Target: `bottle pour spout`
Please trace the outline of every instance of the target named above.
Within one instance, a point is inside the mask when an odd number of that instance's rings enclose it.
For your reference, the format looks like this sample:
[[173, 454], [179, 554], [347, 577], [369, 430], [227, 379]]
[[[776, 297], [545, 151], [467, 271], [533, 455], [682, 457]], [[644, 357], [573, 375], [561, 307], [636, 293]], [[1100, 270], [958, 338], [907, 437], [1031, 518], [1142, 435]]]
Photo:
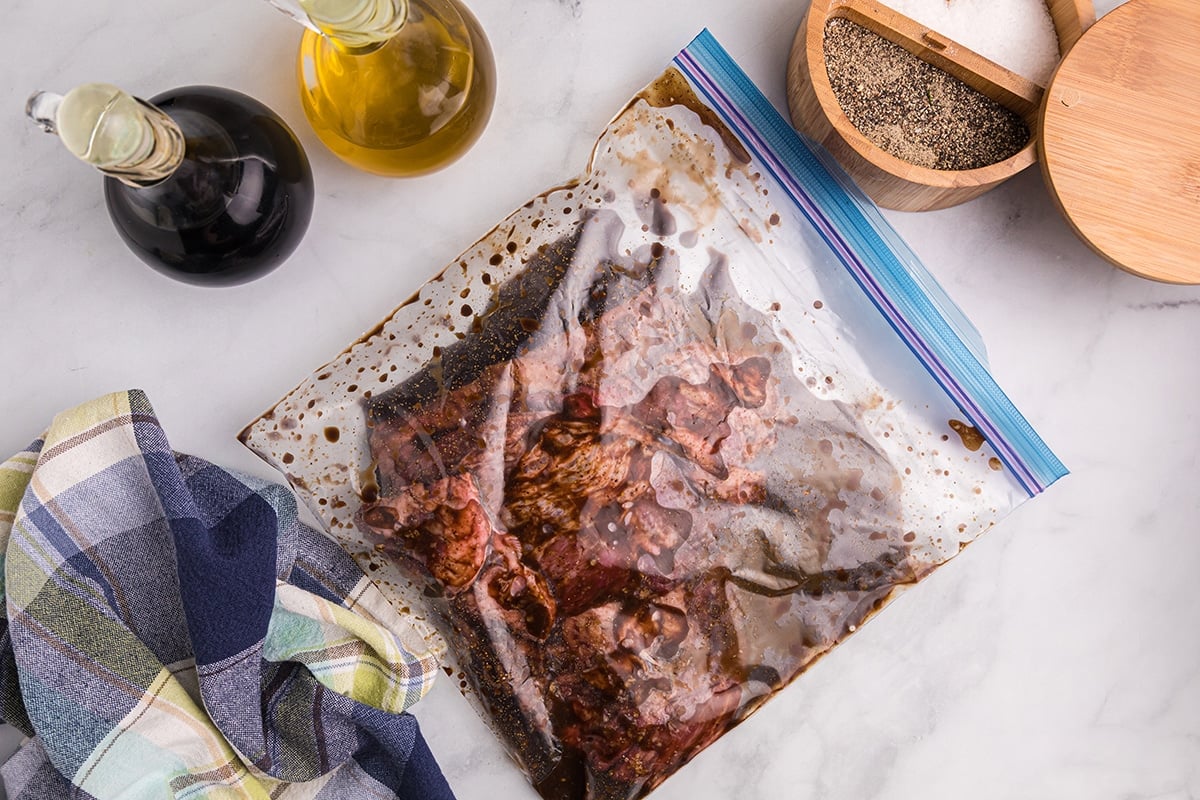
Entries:
[[183, 158], [185, 144], [183, 135], [177, 124], [162, 111], [108, 84], [94, 83], [80, 86], [62, 96], [48, 92], [37, 92], [29, 98], [26, 108], [27, 116], [45, 131], [57, 134], [63, 143], [75, 156], [105, 173], [133, 186], [144, 186], [161, 181], [173, 173]]
[[41, 128], [45, 133], [57, 134], [57, 126], [56, 115], [63, 98], [61, 95], [43, 91], [38, 91], [29, 97], [26, 106], [26, 116]]
[[348, 50], [369, 50], [379, 46], [396, 35], [407, 21], [409, 10], [408, 0], [268, 0], [272, 5], [308, 28], [327, 37]]

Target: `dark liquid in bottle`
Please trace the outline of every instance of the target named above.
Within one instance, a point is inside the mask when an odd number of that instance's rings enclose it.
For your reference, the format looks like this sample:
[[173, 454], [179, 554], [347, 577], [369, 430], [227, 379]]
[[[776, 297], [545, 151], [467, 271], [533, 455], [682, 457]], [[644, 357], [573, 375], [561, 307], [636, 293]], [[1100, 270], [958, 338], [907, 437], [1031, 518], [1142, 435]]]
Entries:
[[185, 87], [162, 94], [149, 100], [177, 123], [187, 140], [183, 162], [170, 177], [149, 187], [133, 188], [111, 177], [105, 180], [106, 199], [112, 220], [127, 245], [150, 266], [173, 278], [197, 285], [224, 286], [247, 282], [266, 274], [285, 260], [302, 240], [311, 216], [314, 192], [311, 168], [301, 146], [285, 123], [266, 106], [238, 92], [212, 87]]

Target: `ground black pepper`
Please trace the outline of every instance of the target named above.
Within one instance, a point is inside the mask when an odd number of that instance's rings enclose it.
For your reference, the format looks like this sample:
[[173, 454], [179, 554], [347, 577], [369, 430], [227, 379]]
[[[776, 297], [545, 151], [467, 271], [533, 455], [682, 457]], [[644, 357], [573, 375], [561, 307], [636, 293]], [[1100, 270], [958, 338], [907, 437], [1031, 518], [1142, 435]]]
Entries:
[[1020, 116], [899, 46], [850, 20], [834, 17], [827, 22], [824, 34], [824, 56], [831, 87], [849, 121], [880, 148], [914, 165], [942, 170], [976, 169], [1004, 160], [1019, 151], [1029, 141], [1030, 131]]

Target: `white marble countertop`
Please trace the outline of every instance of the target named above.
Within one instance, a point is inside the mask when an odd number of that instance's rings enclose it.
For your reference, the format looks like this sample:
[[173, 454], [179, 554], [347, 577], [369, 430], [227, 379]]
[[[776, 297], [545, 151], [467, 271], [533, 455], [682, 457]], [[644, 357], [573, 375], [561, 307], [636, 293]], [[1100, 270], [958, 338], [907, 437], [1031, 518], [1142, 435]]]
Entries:
[[[494, 121], [472, 153], [443, 173], [412, 181], [391, 181], [353, 172], [329, 155], [306, 127], [293, 86], [292, 61], [299, 31], [262, 1], [216, 0], [209, 3], [9, 0], [0, 92], [0, 294], [0, 349], [9, 387], [0, 398], [0, 448], [13, 453], [41, 431], [54, 413], [105, 392], [137, 386], [147, 390], [177, 449], [262, 475], [270, 471], [233, 439], [243, 425], [410, 294], [419, 284], [524, 200], [582, 170], [593, 140], [614, 112], [706, 25], [782, 109], [785, 59], [806, 2], [687, 0], [476, 0], [472, 5], [494, 42], [501, 81]], [[998, 380], [1073, 472], [892, 607], [658, 790], [656, 800], [715, 798], [935, 799], [1051, 798], [1194, 800], [1200, 797], [1200, 560], [1200, 365], [1193, 337], [1200, 335], [1200, 289], [1151, 284], [1114, 269], [1081, 244], [1058, 216], [1034, 168], [977, 201], [944, 212], [887, 215], [980, 328]], [[61, 91], [88, 80], [107, 80], [146, 96], [183, 84], [208, 83], [243, 90], [277, 109], [298, 131], [314, 164], [318, 193], [314, 225], [292, 261], [263, 280], [232, 290], [201, 290], [170, 281], [142, 266], [120, 243], [104, 209], [99, 178], [22, 120], [23, 99], [35, 87]], [[535, 797], [489, 733], [447, 681], [415, 710], [461, 800]]]

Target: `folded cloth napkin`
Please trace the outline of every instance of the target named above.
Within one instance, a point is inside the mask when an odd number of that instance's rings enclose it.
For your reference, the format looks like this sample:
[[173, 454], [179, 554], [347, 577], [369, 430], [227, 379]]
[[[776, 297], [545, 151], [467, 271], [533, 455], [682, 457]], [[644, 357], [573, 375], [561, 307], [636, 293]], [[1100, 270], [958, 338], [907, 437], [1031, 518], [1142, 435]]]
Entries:
[[7, 615], [0, 641], [0, 716], [32, 737], [0, 771], [10, 798], [315, 798], [319, 800], [453, 797], [407, 708], [429, 691], [438, 663], [341, 547], [298, 520], [294, 498], [283, 487], [227, 471], [192, 456], [174, 453], [144, 393], [131, 391], [104, 397], [56, 417], [44, 437], [0, 466], [0, 550]]

